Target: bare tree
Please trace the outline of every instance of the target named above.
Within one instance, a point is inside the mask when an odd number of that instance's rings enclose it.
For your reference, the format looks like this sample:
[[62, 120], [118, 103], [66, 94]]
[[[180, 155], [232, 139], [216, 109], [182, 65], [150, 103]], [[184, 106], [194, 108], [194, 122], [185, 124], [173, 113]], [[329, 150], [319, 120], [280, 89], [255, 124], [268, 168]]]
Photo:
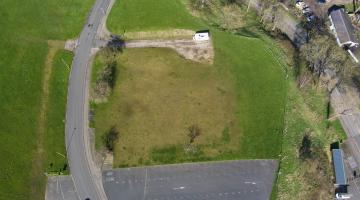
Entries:
[[201, 131], [198, 125], [193, 125], [189, 127], [188, 130], [189, 131], [188, 136], [190, 139], [190, 144], [194, 142], [195, 138], [199, 136], [201, 133]]
[[345, 67], [344, 64], [347, 60], [347, 56], [343, 50], [334, 43], [332, 38], [324, 35], [319, 35], [321, 36], [316, 36], [310, 40], [310, 42], [302, 46], [300, 50], [302, 54], [308, 63], [310, 70], [319, 77], [326, 71], [326, 69], [332, 70], [336, 72], [340, 71]]

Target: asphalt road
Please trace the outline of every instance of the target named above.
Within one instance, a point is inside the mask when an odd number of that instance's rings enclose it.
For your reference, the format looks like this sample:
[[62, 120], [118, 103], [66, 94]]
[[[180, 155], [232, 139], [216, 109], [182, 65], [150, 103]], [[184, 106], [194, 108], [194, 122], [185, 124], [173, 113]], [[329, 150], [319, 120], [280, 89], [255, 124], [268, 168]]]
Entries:
[[277, 161], [273, 160], [241, 160], [239, 161], [209, 162], [201, 163], [181, 164], [134, 168], [126, 168], [103, 171], [104, 187], [109, 200], [237, 200], [241, 199], [252, 200], [269, 200], [275, 178], [278, 165]]
[[338, 88], [335, 88], [331, 94], [331, 100], [333, 103], [334, 108], [337, 114], [338, 113], [343, 113], [343, 111], [346, 111], [345, 114], [340, 114], [338, 117], [341, 123], [343, 128], [347, 135], [349, 143], [349, 147], [355, 160], [360, 167], [360, 114], [359, 110], [352, 105], [353, 104], [346, 102], [348, 101], [344, 94], [342, 94]]
[[78, 45], [75, 51], [69, 82], [66, 117], [66, 141], [67, 155], [71, 173], [79, 200], [89, 198], [92, 200], [103, 200], [107, 199], [102, 184], [101, 171], [95, 165], [92, 158], [90, 150], [90, 142], [88, 134], [88, 76], [90, 56], [91, 49], [94, 45], [94, 41], [97, 36], [98, 29], [102, 24], [103, 19], [110, 4], [110, 0], [96, 0], [96, 1], [88, 17], [87, 22], [84, 26], [78, 41]]

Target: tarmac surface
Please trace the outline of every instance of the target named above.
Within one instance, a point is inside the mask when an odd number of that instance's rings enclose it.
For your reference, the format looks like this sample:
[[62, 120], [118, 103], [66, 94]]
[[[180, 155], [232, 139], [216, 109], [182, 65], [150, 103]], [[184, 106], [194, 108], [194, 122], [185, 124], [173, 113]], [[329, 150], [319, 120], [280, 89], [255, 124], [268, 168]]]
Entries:
[[49, 176], [48, 179], [46, 189], [45, 200], [78, 200], [78, 196], [76, 192], [74, 184], [71, 176]]
[[239, 161], [209, 162], [199, 163], [168, 165], [147, 167], [133, 168], [126, 168], [103, 171], [103, 182], [106, 194], [109, 200], [201, 200], [237, 200], [241, 199], [252, 200], [268, 200], [270, 197], [278, 166], [277, 160], [241, 160]]
[[102, 184], [101, 171], [95, 164], [91, 152], [90, 142], [88, 130], [88, 104], [89, 66], [91, 50], [94, 46], [94, 41], [96, 40], [98, 31], [106, 17], [106, 13], [112, 0], [96, 0], [89, 15], [78, 40], [78, 44], [74, 52], [74, 57], [69, 81], [67, 101], [65, 131], [67, 155], [71, 174], [79, 199], [83, 200], [88, 198], [92, 200], [107, 200]]

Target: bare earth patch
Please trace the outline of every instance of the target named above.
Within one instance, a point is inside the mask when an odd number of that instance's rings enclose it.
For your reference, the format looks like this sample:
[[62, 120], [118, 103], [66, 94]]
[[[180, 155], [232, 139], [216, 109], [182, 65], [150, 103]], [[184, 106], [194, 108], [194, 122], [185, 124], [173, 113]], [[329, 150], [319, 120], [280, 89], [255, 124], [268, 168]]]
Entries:
[[122, 35], [127, 39], [152, 39], [163, 38], [161, 39], [167, 38], [171, 39], [169, 38], [176, 39], [174, 38], [185, 39], [191, 39], [192, 37], [195, 33], [196, 32], [192, 30], [182, 29], [168, 29], [170, 30], [153, 31], [149, 31], [131, 32], [126, 32]]
[[178, 40], [135, 40], [126, 42], [125, 45], [126, 48], [136, 48], [153, 47], [157, 48], [160, 47], [165, 48], [169, 48], [173, 49], [182, 56], [187, 59], [199, 62], [211, 64], [213, 63], [214, 55], [213, 45], [211, 40], [205, 41], [195, 41], [191, 39], [180, 39]]

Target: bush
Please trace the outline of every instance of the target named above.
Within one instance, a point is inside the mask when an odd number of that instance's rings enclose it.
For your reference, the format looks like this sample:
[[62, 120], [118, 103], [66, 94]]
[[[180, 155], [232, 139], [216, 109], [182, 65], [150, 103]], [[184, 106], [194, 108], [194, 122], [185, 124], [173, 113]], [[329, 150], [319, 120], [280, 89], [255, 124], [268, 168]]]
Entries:
[[110, 93], [113, 88], [114, 88], [116, 79], [117, 62], [115, 61], [111, 61], [113, 62], [109, 62], [104, 68], [104, 69], [99, 72], [97, 76], [96, 83], [94, 90], [95, 99], [96, 98], [106, 98]]
[[311, 139], [309, 135], [307, 134], [305, 135], [304, 135], [301, 146], [299, 150], [299, 156], [301, 159], [305, 159], [310, 158], [312, 157], [311, 144]]
[[118, 139], [119, 135], [119, 132], [115, 129], [117, 128], [113, 127], [102, 136], [103, 142], [106, 147], [108, 151], [113, 151], [114, 149], [115, 143]]

